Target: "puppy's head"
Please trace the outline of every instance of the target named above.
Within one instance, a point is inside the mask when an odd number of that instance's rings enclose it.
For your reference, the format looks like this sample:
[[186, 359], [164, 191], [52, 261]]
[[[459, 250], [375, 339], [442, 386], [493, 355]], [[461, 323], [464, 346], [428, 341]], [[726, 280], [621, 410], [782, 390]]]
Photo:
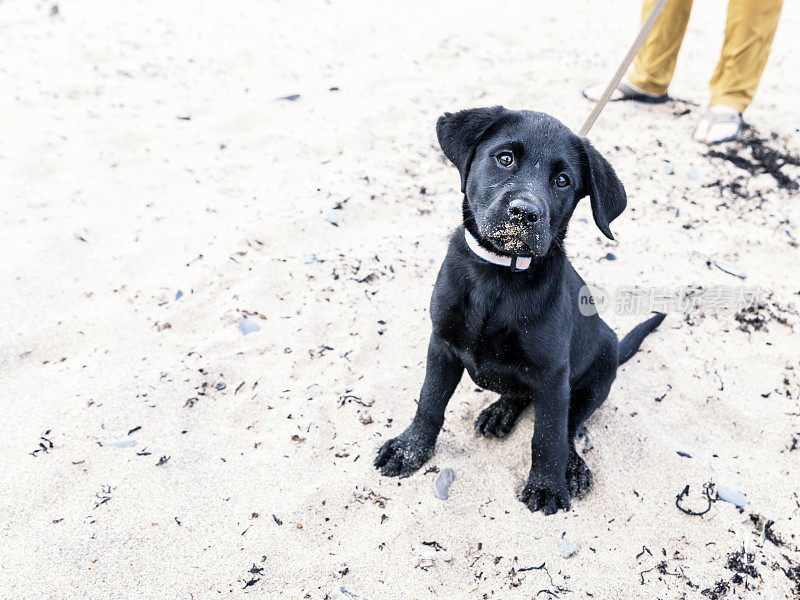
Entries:
[[626, 192], [610, 164], [583, 138], [578, 137], [559, 121], [545, 114], [529, 111], [512, 111], [499, 106], [465, 110], [455, 113], [446, 113], [437, 121], [437, 135], [442, 150], [459, 170], [464, 194], [464, 222], [472, 234], [501, 253], [518, 256], [544, 256], [549, 251], [553, 239], [562, 240], [570, 217], [578, 201], [589, 194], [595, 223], [606, 237], [614, 239], [608, 226], [626, 207]]

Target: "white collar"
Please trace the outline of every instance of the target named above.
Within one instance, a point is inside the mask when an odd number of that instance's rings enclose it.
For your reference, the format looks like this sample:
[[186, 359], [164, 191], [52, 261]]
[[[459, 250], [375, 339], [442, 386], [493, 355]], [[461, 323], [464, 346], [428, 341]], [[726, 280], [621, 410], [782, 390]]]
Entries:
[[501, 255], [491, 251], [481, 246], [477, 239], [465, 228], [465, 240], [470, 249], [480, 258], [488, 262], [496, 265], [509, 267], [514, 271], [522, 271], [527, 269], [531, 263], [531, 257]]

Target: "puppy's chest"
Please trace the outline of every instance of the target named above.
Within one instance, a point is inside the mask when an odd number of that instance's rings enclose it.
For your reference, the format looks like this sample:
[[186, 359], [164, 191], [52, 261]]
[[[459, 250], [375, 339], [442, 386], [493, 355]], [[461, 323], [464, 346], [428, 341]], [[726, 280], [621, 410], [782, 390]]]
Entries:
[[437, 332], [458, 355], [471, 374], [478, 372], [492, 371], [500, 373], [507, 371], [516, 373], [525, 372], [537, 366], [541, 359], [540, 352], [536, 352], [536, 342], [537, 332], [524, 317], [512, 321], [500, 306], [482, 309], [474, 306], [468, 306], [449, 309], [434, 326]]

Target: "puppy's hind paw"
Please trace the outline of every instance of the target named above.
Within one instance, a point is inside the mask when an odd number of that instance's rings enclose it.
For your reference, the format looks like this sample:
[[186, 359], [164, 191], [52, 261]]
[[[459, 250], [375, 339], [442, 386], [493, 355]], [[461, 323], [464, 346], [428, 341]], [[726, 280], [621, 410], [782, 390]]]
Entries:
[[566, 481], [569, 492], [572, 497], [581, 497], [590, 489], [593, 483], [593, 476], [591, 471], [583, 460], [573, 448], [570, 455], [567, 465], [566, 472]]
[[532, 512], [543, 511], [545, 515], [550, 515], [555, 513], [560, 509], [567, 511], [570, 507], [569, 494], [565, 485], [561, 485], [544, 482], [539, 482], [531, 478], [523, 489], [520, 499]]
[[482, 411], [476, 420], [475, 427], [478, 432], [487, 437], [505, 437], [510, 433], [525, 405], [524, 401], [516, 398], [509, 398], [505, 396], [500, 396], [502, 397]]
[[407, 477], [419, 469], [433, 454], [435, 442], [430, 443], [423, 437], [416, 435], [410, 429], [397, 437], [389, 440], [382, 445], [373, 464], [385, 476], [392, 476]]

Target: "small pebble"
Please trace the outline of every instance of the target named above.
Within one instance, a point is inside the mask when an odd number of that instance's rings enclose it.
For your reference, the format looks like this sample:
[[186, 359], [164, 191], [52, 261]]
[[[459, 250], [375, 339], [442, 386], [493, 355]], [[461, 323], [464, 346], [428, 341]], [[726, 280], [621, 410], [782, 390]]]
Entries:
[[331, 224], [338, 227], [339, 225], [339, 216], [337, 212], [333, 210], [329, 210], [324, 215], [326, 220]]
[[561, 556], [561, 558], [570, 558], [574, 556], [578, 553], [578, 545], [563, 538], [558, 541], [558, 552]]
[[450, 468], [446, 468], [438, 473], [434, 481], [434, 493], [436, 497], [442, 500], [447, 500], [449, 488], [455, 477], [454, 471]]
[[674, 167], [671, 163], [667, 163], [663, 165], [663, 170], [666, 175], [673, 175], [675, 171]]
[[719, 488], [717, 491], [717, 495], [718, 499], [731, 503], [740, 508], [744, 507], [746, 503], [746, 497], [740, 492], [732, 488]]
[[179, 300], [183, 295], [183, 292], [180, 290], [178, 290], [175, 297], [175, 300]]
[[618, 259], [617, 258], [615, 254], [609, 252], [609, 253], [606, 254], [605, 258], [610, 261], [614, 261]]
[[692, 180], [699, 180], [700, 178], [700, 174], [697, 170], [693, 169], [691, 169], [687, 172], [687, 176]]
[[565, 559], [571, 558], [573, 556], [578, 552], [579, 548], [576, 544], [568, 540], [561, 538], [558, 543], [558, 550], [561, 557]]
[[238, 324], [239, 328], [243, 335], [259, 331], [260, 329], [257, 323], [245, 317], [243, 317], [238, 320]]

